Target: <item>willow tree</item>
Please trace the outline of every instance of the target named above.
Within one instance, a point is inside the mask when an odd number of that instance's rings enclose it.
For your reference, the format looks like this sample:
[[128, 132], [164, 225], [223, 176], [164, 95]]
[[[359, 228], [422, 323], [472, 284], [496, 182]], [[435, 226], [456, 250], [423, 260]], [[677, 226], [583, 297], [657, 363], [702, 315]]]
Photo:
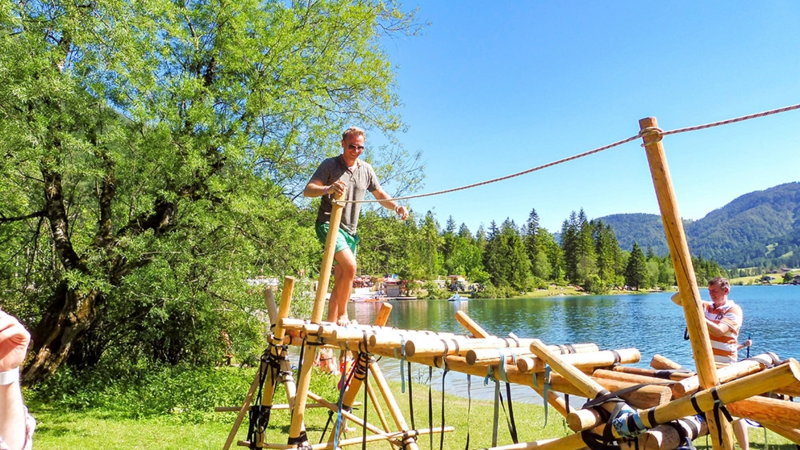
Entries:
[[[161, 0], [101, 0], [89, 2], [23, 0], [3, 2], [0, 11], [0, 161], [0, 271], [5, 307], [17, 312], [33, 329], [32, 357], [25, 371], [26, 383], [44, 379], [66, 362], [87, 367], [108, 355], [143, 358], [173, 363], [182, 361], [209, 362], [222, 344], [218, 333], [225, 326], [234, 340], [252, 338], [258, 298], [247, 293], [246, 277], [261, 274], [282, 274], [310, 266], [318, 250], [302, 209], [292, 201], [320, 158], [336, 151], [336, 135], [347, 125], [355, 123], [390, 137], [402, 124], [392, 112], [398, 103], [392, 69], [379, 43], [385, 34], [413, 32], [413, 15], [381, 1]], [[404, 161], [401, 148], [392, 146], [386, 161]]]

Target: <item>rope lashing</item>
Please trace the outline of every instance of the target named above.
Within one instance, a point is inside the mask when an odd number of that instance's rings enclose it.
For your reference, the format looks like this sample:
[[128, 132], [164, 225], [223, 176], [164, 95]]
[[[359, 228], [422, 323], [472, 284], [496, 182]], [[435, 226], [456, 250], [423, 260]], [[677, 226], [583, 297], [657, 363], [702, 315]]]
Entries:
[[652, 135], [657, 135], [656, 139], [647, 142], [648, 144], [658, 142], [665, 136], [710, 128], [739, 122], [800, 109], [800, 104], [780, 108], [720, 121], [694, 126], [665, 131], [653, 127], [644, 129], [634, 136], [585, 152], [538, 166], [519, 172], [504, 176], [468, 185], [429, 193], [384, 199], [364, 200], [342, 200], [330, 199], [334, 204], [343, 205], [349, 203], [375, 203], [383, 201], [396, 201], [440, 195], [473, 188], [513, 178], [591, 155]]
[[533, 374], [532, 379], [534, 387], [542, 389], [543, 394], [542, 392], [544, 411], [544, 427], [546, 427], [548, 418], [548, 393], [550, 386], [550, 377], [551, 369], [549, 365], [545, 364], [544, 370], [543, 381], [543, 386], [541, 387], [539, 386], [536, 373]]
[[400, 340], [400, 355], [399, 359], [397, 354], [398, 350], [396, 347], [394, 350], [395, 358], [400, 360], [400, 367], [401, 389], [401, 393], [405, 393], [405, 381], [404, 370], [406, 354], [406, 342], [403, 334], [401, 333], [399, 334]]

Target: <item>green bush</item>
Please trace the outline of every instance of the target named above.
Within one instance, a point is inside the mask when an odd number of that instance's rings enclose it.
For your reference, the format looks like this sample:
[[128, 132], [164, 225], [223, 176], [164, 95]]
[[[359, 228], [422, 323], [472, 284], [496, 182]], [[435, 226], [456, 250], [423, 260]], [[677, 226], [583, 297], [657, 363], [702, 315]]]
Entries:
[[513, 287], [509, 286], [503, 286], [497, 287], [490, 283], [485, 283], [483, 291], [475, 293], [474, 296], [476, 298], [487, 298], [491, 299], [506, 298], [510, 298], [515, 296], [519, 294]]
[[426, 281], [423, 285], [423, 289], [428, 293], [422, 299], [443, 299], [449, 297], [449, 294], [447, 290], [439, 288], [438, 284], [433, 281]]
[[[61, 370], [46, 382], [30, 390], [27, 394], [29, 401], [43, 403], [51, 407], [68, 411], [101, 410], [119, 418], [139, 419], [159, 417], [182, 423], [230, 422], [229, 415], [214, 412], [214, 406], [241, 406], [256, 373], [256, 368], [223, 367], [217, 368], [201, 368], [185, 366], [159, 367], [148, 367], [140, 366], [124, 371], [102, 368], [87, 370], [79, 373], [71, 369]], [[311, 390], [333, 401], [339, 397], [336, 388], [338, 379], [329, 375], [316, 373], [312, 376]], [[286, 399], [280, 386], [276, 399]]]

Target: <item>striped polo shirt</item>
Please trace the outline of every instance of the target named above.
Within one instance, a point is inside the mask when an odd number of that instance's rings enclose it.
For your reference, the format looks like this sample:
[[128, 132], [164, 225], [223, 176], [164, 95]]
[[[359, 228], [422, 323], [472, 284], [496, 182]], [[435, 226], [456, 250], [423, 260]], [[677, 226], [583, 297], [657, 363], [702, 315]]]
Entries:
[[738, 361], [738, 336], [743, 320], [743, 314], [741, 308], [731, 300], [727, 300], [721, 307], [715, 307], [713, 302], [703, 302], [704, 315], [708, 320], [717, 324], [724, 323], [730, 328], [724, 335], [720, 336], [709, 335], [714, 356], [716, 363], [725, 364], [730, 364]]

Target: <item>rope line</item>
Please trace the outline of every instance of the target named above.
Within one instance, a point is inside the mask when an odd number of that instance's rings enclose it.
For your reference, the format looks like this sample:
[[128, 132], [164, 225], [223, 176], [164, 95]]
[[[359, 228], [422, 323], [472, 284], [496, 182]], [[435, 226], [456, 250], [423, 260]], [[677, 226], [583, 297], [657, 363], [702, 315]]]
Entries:
[[800, 104], [780, 108], [720, 121], [694, 126], [665, 131], [654, 128], [648, 128], [635, 135], [608, 145], [591, 150], [512, 174], [464, 186], [428, 193], [377, 200], [337, 200], [332, 197], [332, 203], [343, 205], [349, 203], [377, 203], [383, 201], [394, 201], [414, 199], [440, 195], [473, 188], [510, 179], [591, 155], [631, 142], [647, 135], [658, 134], [660, 140], [663, 136], [701, 130], [767, 116], [800, 109]]

